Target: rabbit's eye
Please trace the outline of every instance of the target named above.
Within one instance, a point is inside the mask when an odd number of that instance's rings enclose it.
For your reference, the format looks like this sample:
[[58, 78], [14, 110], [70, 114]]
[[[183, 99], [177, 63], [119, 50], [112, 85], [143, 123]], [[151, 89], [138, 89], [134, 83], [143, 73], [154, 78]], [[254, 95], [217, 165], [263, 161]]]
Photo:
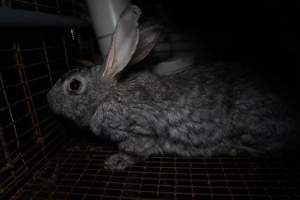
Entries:
[[86, 86], [86, 82], [83, 77], [77, 76], [76, 77], [72, 77], [72, 78], [64, 82], [64, 91], [71, 95], [78, 95], [82, 94], [85, 90]]
[[73, 79], [70, 83], [70, 85], [69, 86], [72, 91], [76, 91], [80, 89], [81, 85], [81, 82], [76, 79]]

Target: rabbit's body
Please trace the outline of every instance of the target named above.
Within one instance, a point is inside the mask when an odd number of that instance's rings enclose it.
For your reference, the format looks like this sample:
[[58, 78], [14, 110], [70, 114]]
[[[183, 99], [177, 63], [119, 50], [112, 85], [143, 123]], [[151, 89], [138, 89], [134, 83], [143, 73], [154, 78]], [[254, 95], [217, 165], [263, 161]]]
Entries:
[[104, 131], [114, 140], [120, 143], [120, 147], [133, 149], [133, 153], [141, 152], [141, 156], [156, 153], [174, 153], [187, 156], [196, 155], [208, 156], [218, 154], [233, 154], [241, 152], [262, 153], [273, 150], [283, 143], [282, 139], [288, 133], [288, 121], [284, 121], [283, 114], [279, 110], [283, 105], [275, 95], [266, 95], [255, 88], [255, 82], [251, 82], [243, 77], [232, 77], [222, 66], [197, 67], [171, 76], [160, 76], [150, 72], [142, 72], [133, 74], [110, 89], [106, 101], [102, 101], [89, 125], [95, 134], [99, 134]]
[[240, 73], [236, 68], [225, 65], [182, 67], [176, 67], [171, 70], [168, 69], [168, 64], [175, 62], [159, 65], [166, 67], [162, 74], [153, 73], [150, 67], [136, 71], [123, 69], [130, 63], [136, 63], [145, 57], [157, 41], [159, 26], [145, 26], [140, 32], [136, 25], [141, 11], [136, 6], [131, 6], [122, 14], [114, 34], [111, 47], [103, 67], [95, 66], [69, 72], [58, 81], [48, 94], [49, 105], [55, 113], [61, 114], [83, 126], [88, 126], [96, 135], [105, 134], [119, 144], [120, 153], [110, 156], [106, 162], [108, 168], [122, 169], [133, 164], [138, 160], [147, 158], [150, 154], [165, 153], [173, 153], [186, 156], [193, 156], [197, 155], [208, 156], [222, 154], [234, 155], [238, 153], [248, 152], [252, 154], [272, 152], [284, 145], [291, 127], [288, 117], [283, 108], [284, 103], [276, 96], [261, 88], [261, 84], [256, 78], [248, 77], [249, 73]]

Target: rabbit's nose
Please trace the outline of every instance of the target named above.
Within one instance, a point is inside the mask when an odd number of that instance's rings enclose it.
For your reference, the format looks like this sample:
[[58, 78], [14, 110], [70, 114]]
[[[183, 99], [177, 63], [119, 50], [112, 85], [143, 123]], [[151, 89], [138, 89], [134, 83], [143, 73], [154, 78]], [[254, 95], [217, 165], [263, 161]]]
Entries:
[[48, 103], [52, 100], [52, 89], [50, 89], [46, 95], [46, 96]]
[[54, 98], [52, 90], [50, 90], [47, 94], [46, 96], [48, 103], [49, 106], [52, 111], [56, 110], [55, 109], [54, 106], [55, 108], [54, 103]]

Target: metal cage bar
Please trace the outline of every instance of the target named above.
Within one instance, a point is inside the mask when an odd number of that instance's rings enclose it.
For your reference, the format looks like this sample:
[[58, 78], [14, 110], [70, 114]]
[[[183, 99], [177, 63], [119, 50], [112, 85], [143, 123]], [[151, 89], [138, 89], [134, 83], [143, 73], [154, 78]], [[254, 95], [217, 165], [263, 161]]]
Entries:
[[10, 8], [15, 9], [20, 9], [34, 11], [34, 12], [49, 13], [62, 15], [69, 16], [86, 16], [88, 15], [87, 8], [85, 4], [84, 0], [54, 0], [56, 1], [50, 0], [46, 1], [34, 0], [2, 0], [1, 2], [1, 6]]
[[73, 27], [77, 26], [82, 27], [89, 27], [90, 25], [89, 21], [85, 19], [81, 19], [73, 17], [67, 16], [62, 16], [51, 14], [36, 12], [24, 10], [20, 10], [0, 7], [0, 25], [5, 26], [15, 26], [19, 27], [26, 26], [26, 27], [30, 26], [47, 27], [45, 28], [54, 27]]

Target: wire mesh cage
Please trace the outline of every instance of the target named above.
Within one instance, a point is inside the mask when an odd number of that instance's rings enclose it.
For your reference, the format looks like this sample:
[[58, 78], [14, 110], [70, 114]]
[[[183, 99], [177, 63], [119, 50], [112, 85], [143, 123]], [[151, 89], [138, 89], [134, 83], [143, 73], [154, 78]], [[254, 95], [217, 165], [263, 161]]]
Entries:
[[[227, 199], [234, 200], [241, 199], [245, 200], [268, 199], [300, 199], [300, 173], [299, 158], [287, 158], [215, 157], [210, 158], [196, 157], [188, 158], [171, 155], [155, 155], [143, 162], [139, 162], [123, 171], [115, 171], [104, 169], [104, 160], [110, 155], [116, 152], [118, 148], [113, 144], [108, 144], [80, 131], [80, 141], [69, 138], [74, 136], [70, 127], [66, 128], [50, 111], [46, 99], [46, 94], [58, 78], [65, 72], [78, 65], [78, 59], [91, 59], [96, 50], [96, 42], [91, 29], [76, 29], [45, 30], [35, 29], [29, 30], [21, 29], [1, 31], [0, 44], [0, 141], [0, 199], [23, 199], [27, 200], [58, 199], [199, 199]], [[1, 1], [1, 5], [16, 9], [22, 9], [64, 15], [70, 15], [79, 17], [87, 15], [86, 7], [83, 1], [70, 0], [66, 1], [24, 0], [13, 0], [9, 1]], [[200, 51], [189, 40], [185, 40], [179, 35], [169, 32], [157, 46], [153, 53], [165, 58], [179, 52]], [[153, 6], [159, 5], [159, 0], [144, 4], [146, 14]]]
[[124, 171], [113, 171], [103, 169], [103, 160], [116, 151], [116, 148], [101, 146], [91, 143], [90, 144], [66, 145], [56, 156], [52, 157], [46, 165], [36, 174], [31, 183], [26, 186], [20, 195], [20, 199], [60, 199], [299, 199], [299, 193], [298, 187], [299, 178], [294, 175], [299, 173], [299, 166], [294, 161], [257, 159], [245, 158], [232, 158], [220, 157], [211, 159], [195, 158], [185, 158], [168, 155], [161, 156], [157, 155]]
[[[37, 33], [23, 30], [21, 34], [14, 34], [12, 33], [1, 41], [1, 78], [1, 146], [0, 150], [1, 154], [1, 169], [0, 173], [1, 181], [1, 191], [7, 195], [21, 186], [37, 168], [46, 163], [48, 158], [59, 145], [62, 141], [60, 133], [61, 127], [50, 113], [47, 103], [46, 94], [52, 85], [60, 75], [70, 68], [70, 65], [74, 66], [74, 58], [85, 57], [92, 54], [86, 48], [91, 42], [88, 37], [81, 37], [89, 40], [73, 39], [69, 33]], [[35, 40], [31, 40], [34, 35]]]

